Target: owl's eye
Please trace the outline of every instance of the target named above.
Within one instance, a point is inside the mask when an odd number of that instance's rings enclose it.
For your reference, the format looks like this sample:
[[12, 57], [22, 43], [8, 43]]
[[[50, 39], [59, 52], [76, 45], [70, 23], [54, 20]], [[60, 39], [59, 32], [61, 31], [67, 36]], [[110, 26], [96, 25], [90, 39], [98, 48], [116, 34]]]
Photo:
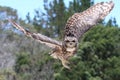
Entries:
[[69, 42], [69, 40], [64, 41], [67, 42]]
[[74, 42], [75, 42], [75, 40], [71, 41]]

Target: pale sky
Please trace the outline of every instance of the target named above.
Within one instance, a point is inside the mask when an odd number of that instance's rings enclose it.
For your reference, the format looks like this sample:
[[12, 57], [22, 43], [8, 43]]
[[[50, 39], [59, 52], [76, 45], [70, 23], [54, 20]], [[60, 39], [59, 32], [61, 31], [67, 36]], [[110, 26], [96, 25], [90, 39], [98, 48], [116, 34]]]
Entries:
[[[36, 9], [40, 9], [42, 13], [44, 11], [43, 4], [43, 0], [0, 0], [0, 6], [5, 6], [13, 8], [17, 10], [18, 12], [18, 14], [20, 18], [25, 19], [28, 12], [30, 12], [30, 16], [33, 17], [35, 13], [34, 10]], [[113, 1], [115, 4], [115, 6], [111, 13], [106, 17], [105, 21], [108, 21], [112, 16], [112, 18], [115, 17], [117, 21], [117, 23], [120, 27], [120, 0], [113, 0]], [[95, 4], [96, 3], [104, 1], [104, 2], [111, 1], [109, 0], [94, 0]], [[74, 1], [72, 0], [64, 0], [66, 4], [67, 6], [69, 2], [70, 1]]]

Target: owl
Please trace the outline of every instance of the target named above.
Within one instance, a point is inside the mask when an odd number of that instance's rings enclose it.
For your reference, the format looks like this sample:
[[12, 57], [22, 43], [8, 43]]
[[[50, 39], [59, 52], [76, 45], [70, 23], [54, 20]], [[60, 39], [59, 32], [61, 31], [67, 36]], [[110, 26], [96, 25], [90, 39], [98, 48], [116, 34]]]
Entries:
[[62, 64], [65, 68], [70, 69], [69, 65], [68, 67], [69, 62], [69, 58], [73, 56], [76, 52], [78, 47], [79, 39], [81, 39], [84, 33], [86, 32], [93, 27], [100, 21], [104, 19], [110, 12], [113, 8], [114, 7], [114, 3], [111, 1], [109, 2], [104, 2], [98, 3], [92, 6], [86, 10], [80, 13], [74, 13], [67, 21], [66, 25], [65, 25], [63, 41], [58, 41], [48, 37], [39, 33], [33, 33], [27, 30], [26, 30], [22, 27], [13, 21], [11, 20], [9, 20], [12, 24], [14, 27], [23, 32], [26, 36], [30, 37], [43, 44], [44, 44], [52, 49], [50, 53], [49, 53], [53, 58], [58, 59], [62, 62]]

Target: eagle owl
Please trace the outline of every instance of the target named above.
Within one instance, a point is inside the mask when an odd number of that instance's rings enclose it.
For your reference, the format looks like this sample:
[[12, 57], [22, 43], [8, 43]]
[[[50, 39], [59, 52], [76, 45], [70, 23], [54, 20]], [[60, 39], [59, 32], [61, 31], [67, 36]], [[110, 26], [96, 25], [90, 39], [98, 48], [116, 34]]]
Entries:
[[57, 41], [41, 34], [39, 33], [32, 33], [29, 31], [24, 29], [16, 23], [14, 21], [10, 20], [9, 20], [12, 24], [15, 27], [19, 30], [23, 32], [26, 36], [30, 37], [50, 47], [51, 49], [52, 47], [52, 52], [51, 50], [50, 54], [53, 58], [61, 60], [63, 66], [66, 68], [70, 69], [69, 65], [68, 67], [69, 62], [69, 58], [75, 54], [77, 50], [78, 44], [79, 39], [81, 39], [82, 35], [90, 29], [99, 22], [99, 21], [104, 19], [110, 12], [113, 8], [114, 7], [114, 3], [111, 1], [109, 2], [104, 2], [98, 3], [92, 6], [86, 10], [80, 13], [76, 13], [71, 16], [68, 20], [65, 26], [64, 36], [63, 41]]

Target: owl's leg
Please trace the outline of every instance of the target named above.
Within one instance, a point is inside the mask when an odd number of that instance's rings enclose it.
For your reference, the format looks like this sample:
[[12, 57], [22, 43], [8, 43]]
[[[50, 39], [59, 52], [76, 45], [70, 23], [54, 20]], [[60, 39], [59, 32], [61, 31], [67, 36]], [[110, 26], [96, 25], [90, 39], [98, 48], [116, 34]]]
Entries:
[[60, 56], [59, 59], [61, 60], [63, 67], [68, 68], [66, 69], [70, 69], [71, 68], [67, 65], [70, 64], [69, 61], [64, 58], [65, 57]]
[[68, 61], [64, 59], [61, 60], [63, 66], [68, 69], [69, 69], [71, 68], [67, 65], [70, 64], [69, 61]]

